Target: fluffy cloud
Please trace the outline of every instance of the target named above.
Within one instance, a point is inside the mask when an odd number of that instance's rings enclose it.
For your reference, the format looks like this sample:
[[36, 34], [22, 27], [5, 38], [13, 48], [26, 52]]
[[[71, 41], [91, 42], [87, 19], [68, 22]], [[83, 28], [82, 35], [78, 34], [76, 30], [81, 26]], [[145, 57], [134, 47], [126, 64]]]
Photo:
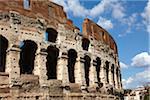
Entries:
[[141, 67], [139, 66], [143, 67], [141, 66], [146, 66], [150, 67], [150, 54], [149, 56], [148, 52], [143, 52], [139, 54], [137, 54], [134, 58], [133, 56], [131, 66], [136, 66]]
[[112, 11], [112, 16], [116, 19], [122, 19], [125, 15], [124, 11], [125, 11], [124, 7], [120, 4], [122, 3], [115, 3], [111, 5], [113, 10]]
[[130, 67], [126, 64], [122, 62], [120, 62], [120, 67], [123, 68], [127, 68]]
[[150, 35], [150, 0], [148, 0], [147, 5], [145, 8], [143, 13], [141, 14], [144, 19], [144, 23], [145, 23], [147, 27], [147, 31]]
[[149, 71], [150, 73], [150, 68], [148, 68], [142, 72], [137, 73], [136, 75], [132, 76], [127, 79], [122, 79], [123, 87], [126, 88], [136, 88], [136, 86], [141, 86], [146, 83], [149, 82], [150, 82], [150, 76]]
[[99, 18], [99, 19], [97, 23], [99, 25], [106, 29], [112, 29], [113, 27], [113, 25], [111, 21], [112, 20], [108, 20], [104, 18], [100, 17]]
[[96, 5], [92, 8], [90, 9], [88, 9], [81, 5], [80, 1], [78, 0], [54, 0], [52, 1], [63, 6], [66, 12], [67, 10], [67, 12], [70, 11], [72, 12], [74, 16], [84, 17], [88, 17], [86, 16], [93, 18], [100, 16], [101, 14], [105, 12], [108, 8], [111, 9], [112, 9], [112, 13], [114, 14], [112, 14], [115, 18], [119, 18], [124, 16], [124, 12], [123, 14], [124, 9], [121, 5], [120, 2], [118, 5], [118, 0], [102, 0]]

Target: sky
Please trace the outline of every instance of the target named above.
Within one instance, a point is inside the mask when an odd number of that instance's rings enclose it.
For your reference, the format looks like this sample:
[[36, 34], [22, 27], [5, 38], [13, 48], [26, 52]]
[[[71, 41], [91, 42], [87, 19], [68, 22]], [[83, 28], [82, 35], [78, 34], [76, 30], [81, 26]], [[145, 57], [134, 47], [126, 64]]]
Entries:
[[80, 28], [81, 32], [82, 30], [82, 23], [84, 19], [85, 18], [89, 18], [99, 25], [107, 30], [115, 40], [117, 44], [118, 48], [119, 58], [121, 68], [122, 78], [123, 88], [126, 89], [132, 89], [143, 86], [145, 84], [150, 81], [150, 28], [150, 0], [52, 0], [56, 3], [63, 6], [68, 18], [72, 20], [75, 25]]

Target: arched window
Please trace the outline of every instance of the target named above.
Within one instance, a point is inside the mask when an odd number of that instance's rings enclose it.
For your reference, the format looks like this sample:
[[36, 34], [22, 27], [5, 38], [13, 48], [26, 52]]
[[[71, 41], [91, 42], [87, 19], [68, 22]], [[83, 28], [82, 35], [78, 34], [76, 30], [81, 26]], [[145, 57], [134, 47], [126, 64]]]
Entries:
[[51, 79], [57, 79], [57, 71], [56, 73], [57, 69], [56, 70], [57, 63], [57, 59], [59, 55], [59, 49], [55, 47], [51, 46], [50, 45], [47, 49], [47, 54], [48, 52], [46, 65], [47, 71], [48, 80]]
[[90, 42], [88, 39], [84, 38], [82, 40], [82, 46], [83, 50], [89, 51], [88, 50]]
[[115, 84], [114, 76], [115, 78], [114, 73], [114, 64], [112, 64], [111, 71], [111, 72], [113, 76], [113, 84]]
[[30, 0], [23, 0], [23, 3], [24, 9], [29, 9], [30, 7]]
[[73, 49], [70, 49], [68, 52], [68, 70], [69, 76], [69, 80], [71, 83], [75, 83], [75, 78], [74, 73], [75, 67], [74, 69], [75, 65], [77, 56], [77, 52]]
[[100, 75], [99, 77], [100, 73], [100, 69], [101, 61], [99, 57], [96, 58], [96, 64], [97, 62], [96, 66], [97, 78], [98, 82], [100, 82]]
[[8, 40], [4, 37], [1, 35], [0, 36], [0, 72], [5, 72], [6, 58], [6, 51], [8, 47]]
[[56, 41], [58, 32], [54, 29], [52, 28], [47, 28], [46, 31], [46, 36], [47, 40], [46, 38], [47, 41], [55, 43]]
[[34, 67], [35, 54], [37, 49], [37, 44], [34, 42], [30, 40], [25, 40], [27, 41], [23, 41], [21, 44], [20, 49], [21, 47], [20, 59], [19, 63], [20, 67], [20, 73], [23, 74], [32, 74]]
[[88, 87], [89, 85], [89, 70], [91, 63], [90, 65], [91, 59], [90, 57], [86, 55], [84, 58], [85, 62], [84, 63], [85, 77], [86, 83]]
[[107, 61], [105, 62], [106, 66], [106, 80], [109, 84], [109, 62]]

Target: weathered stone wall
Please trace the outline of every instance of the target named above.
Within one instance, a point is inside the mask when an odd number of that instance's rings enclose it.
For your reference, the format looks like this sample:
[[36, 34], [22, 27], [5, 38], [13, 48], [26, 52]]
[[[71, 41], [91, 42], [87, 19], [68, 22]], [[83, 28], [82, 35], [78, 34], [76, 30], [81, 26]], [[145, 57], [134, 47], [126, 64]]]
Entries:
[[[5, 67], [5, 71], [0, 73], [0, 80], [2, 80], [0, 83], [0, 99], [5, 100], [22, 100], [26, 99], [30, 100], [54, 100], [63, 100], [61, 99], [68, 100], [79, 100], [84, 99], [89, 100], [93, 100], [93, 98], [96, 100], [112, 100], [117, 99], [120, 95], [122, 91], [121, 75], [118, 57], [117, 47], [114, 39], [110, 36], [108, 32], [90, 20], [86, 18], [83, 23], [83, 33], [75, 26], [71, 20], [67, 19], [66, 14], [62, 9], [64, 8], [52, 2], [47, 1], [29, 0], [28, 8], [25, 8], [24, 5], [23, 0], [8, 0], [6, 1], [0, 1], [0, 37], [8, 41], [8, 48], [3, 53], [7, 54], [2, 60], [6, 59], [5, 66], [0, 65], [0, 67]], [[32, 51], [34, 57], [31, 62], [26, 58]], [[21, 59], [25, 59], [28, 65], [21, 65]], [[32, 44], [28, 44], [28, 49], [24, 49], [24, 45], [29, 42]], [[37, 47], [34, 54], [33, 44]], [[28, 51], [27, 54], [22, 54], [26, 52], [24, 51]], [[0, 46], [0, 49], [3, 50], [3, 47]], [[3, 45], [5, 42], [0, 41]], [[22, 69], [25, 70], [25, 74], [24, 71], [22, 73]], [[54, 62], [52, 58], [56, 60]], [[1, 54], [0, 56], [5, 55]]]

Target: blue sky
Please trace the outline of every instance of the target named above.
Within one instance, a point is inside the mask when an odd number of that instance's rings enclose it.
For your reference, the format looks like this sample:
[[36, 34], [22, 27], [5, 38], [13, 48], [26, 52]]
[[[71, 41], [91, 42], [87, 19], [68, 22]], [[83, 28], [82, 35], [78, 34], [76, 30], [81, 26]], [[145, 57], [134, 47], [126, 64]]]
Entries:
[[141, 86], [145, 83], [150, 81], [150, 45], [150, 13], [150, 0], [98, 0], [54, 0], [54, 2], [63, 6], [65, 11], [67, 12], [67, 15], [69, 19], [73, 20], [74, 24], [82, 30], [82, 23], [85, 17], [89, 18], [107, 30], [113, 37], [117, 43], [118, 47], [119, 57], [122, 75], [122, 80], [124, 89], [125, 88], [135, 88]]

